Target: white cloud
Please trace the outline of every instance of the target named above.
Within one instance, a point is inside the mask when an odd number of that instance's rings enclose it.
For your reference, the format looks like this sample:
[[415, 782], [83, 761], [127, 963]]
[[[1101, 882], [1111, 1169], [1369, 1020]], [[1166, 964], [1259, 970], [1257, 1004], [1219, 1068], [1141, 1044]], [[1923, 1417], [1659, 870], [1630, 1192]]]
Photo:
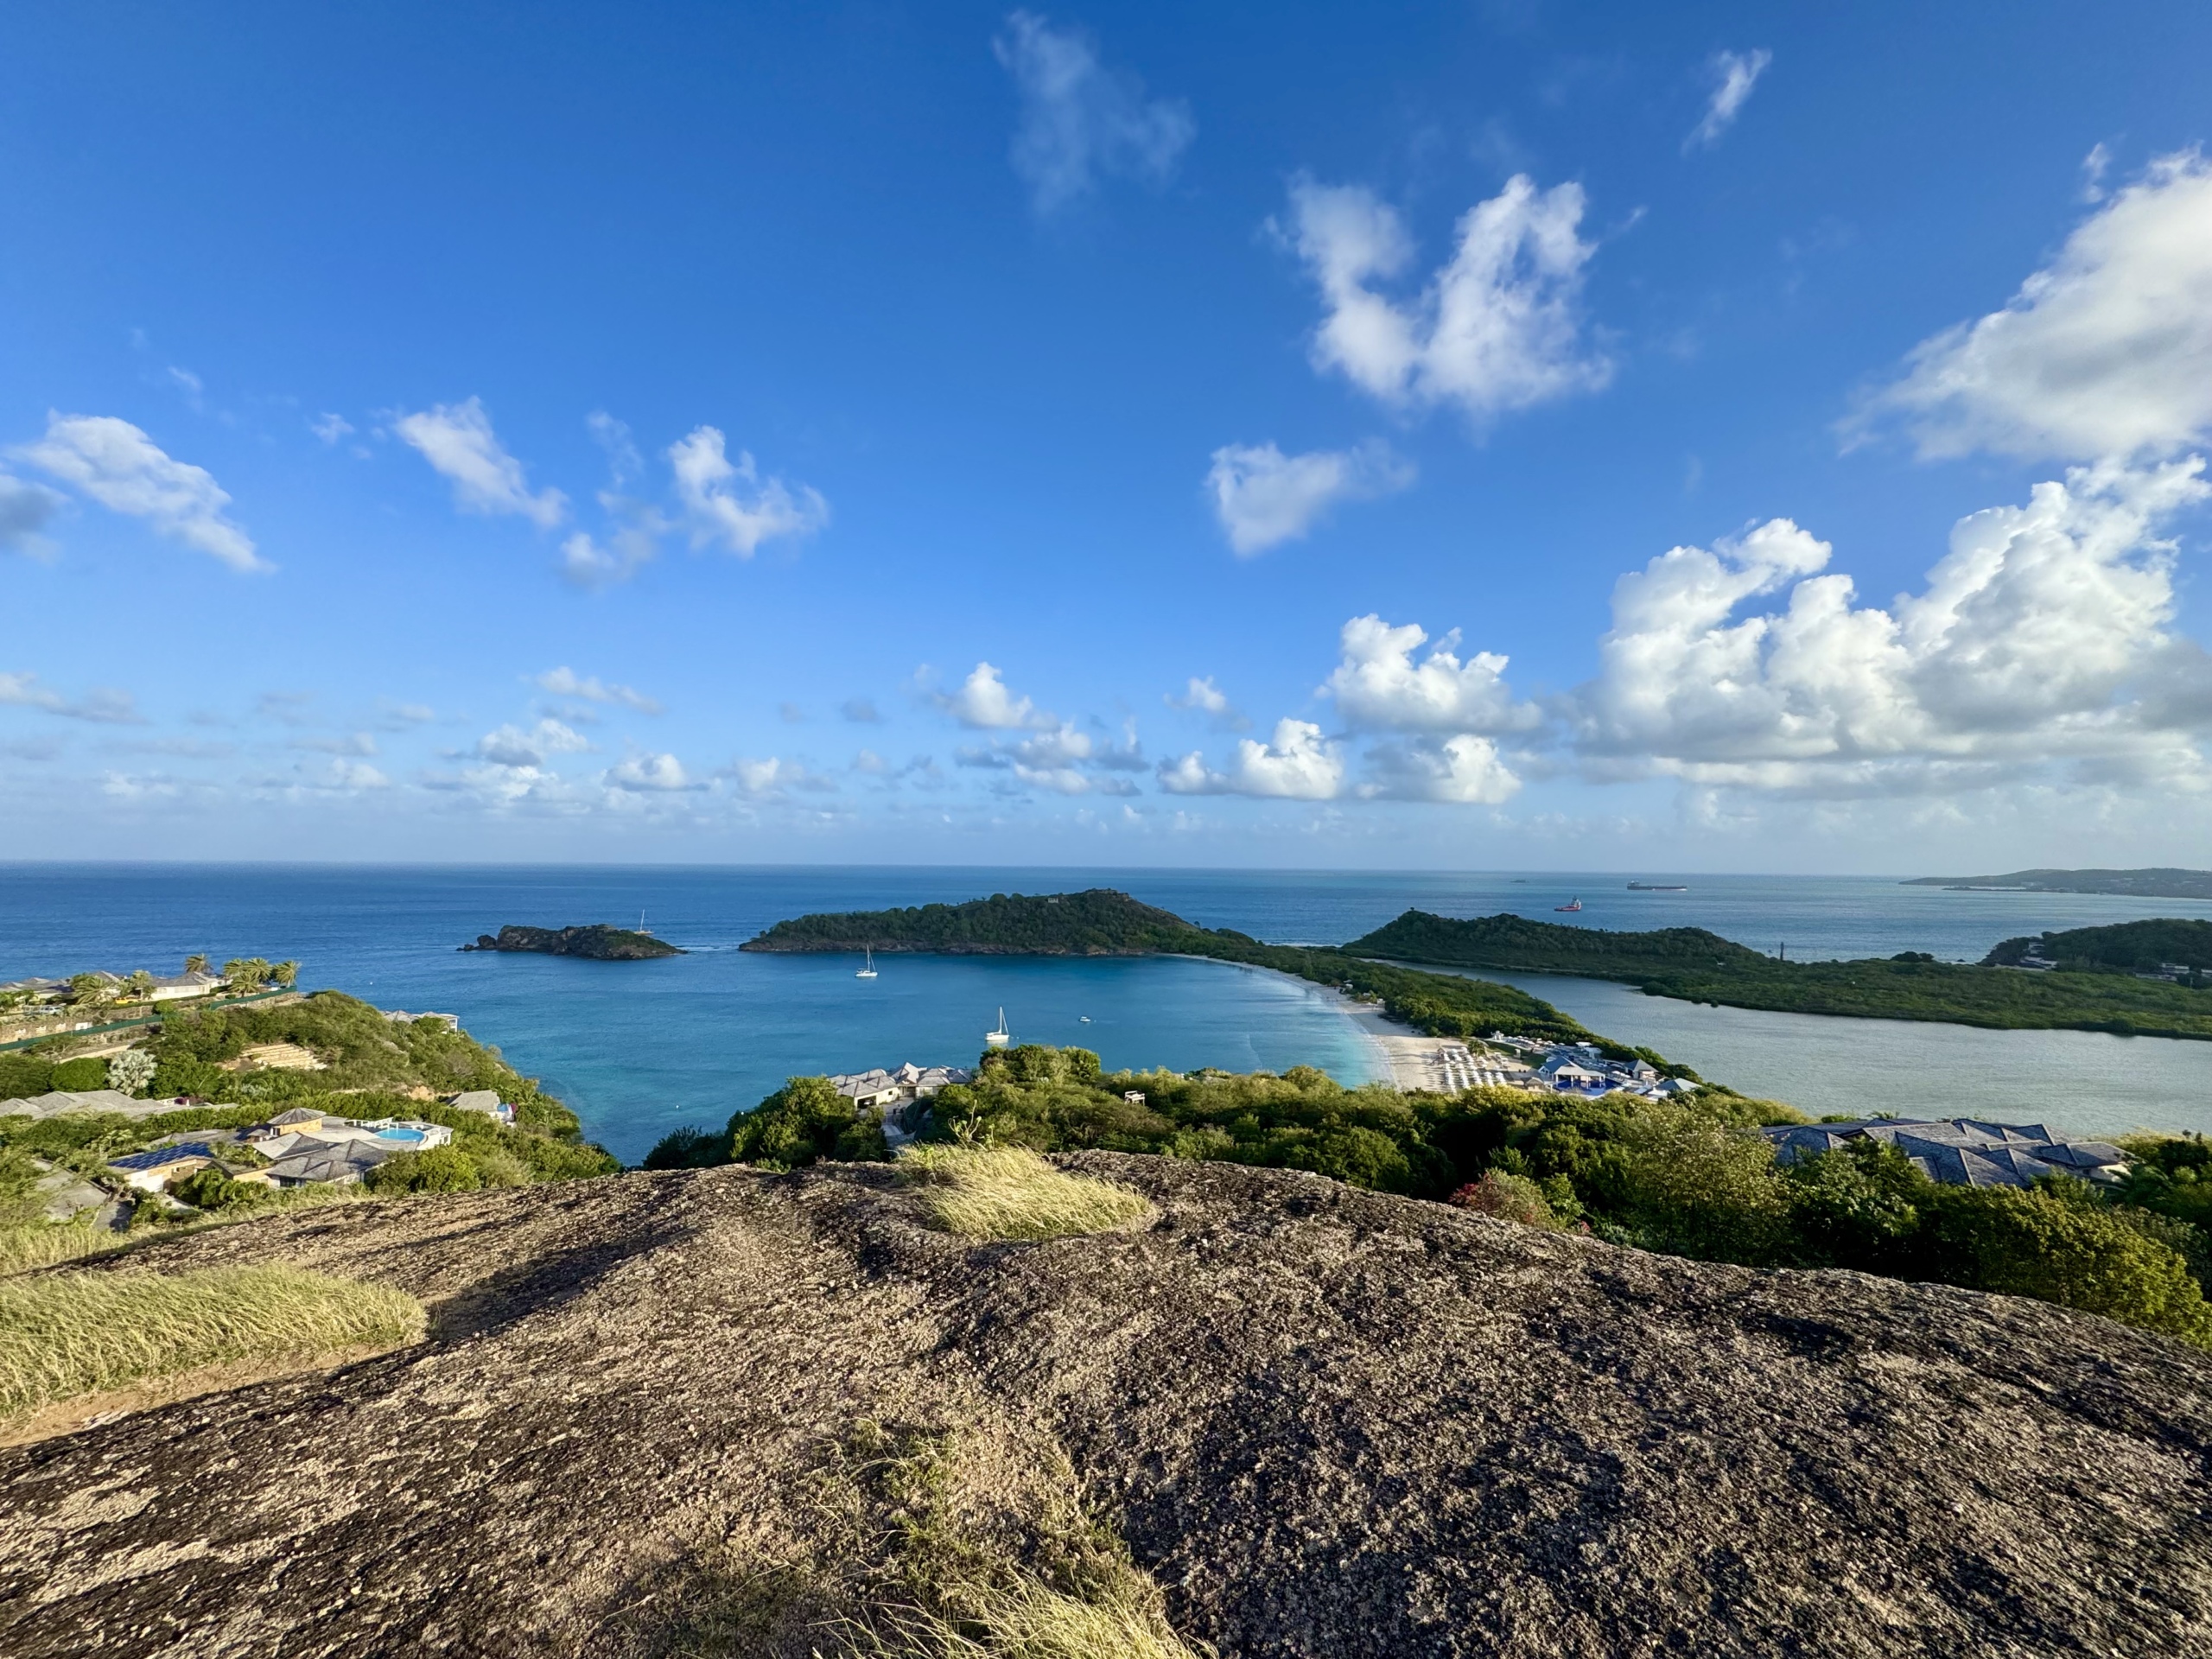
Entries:
[[662, 704], [630, 686], [603, 681], [595, 677], [581, 677], [564, 664], [534, 677], [532, 683], [549, 694], [575, 698], [596, 703], [620, 705], [650, 715], [662, 713]]
[[526, 731], [505, 723], [480, 739], [474, 753], [497, 766], [521, 768], [541, 768], [549, 754], [584, 752], [591, 747], [588, 739], [557, 720], [544, 717]]
[[1005, 686], [996, 666], [981, 661], [956, 692], [931, 694], [931, 701], [969, 728], [987, 730], [1052, 730], [1062, 725], [1058, 717], [1038, 708], [1027, 696], [1017, 696]]
[[1398, 798], [1467, 804], [1495, 804], [1508, 798], [1521, 788], [1521, 780], [1503, 760], [1490, 738], [1463, 733], [1440, 740], [1420, 739], [1378, 744], [1365, 755], [1366, 780], [1355, 791], [1363, 798]]
[[1342, 791], [1345, 767], [1341, 747], [1325, 739], [1319, 726], [1287, 717], [1279, 721], [1268, 745], [1251, 739], [1240, 740], [1226, 771], [1210, 771], [1197, 751], [1161, 764], [1157, 775], [1162, 788], [1172, 794], [1241, 794], [1258, 797], [1317, 800], [1334, 799]]
[[544, 529], [554, 529], [567, 515], [567, 499], [560, 491], [550, 487], [534, 494], [529, 489], [523, 465], [501, 446], [479, 397], [472, 397], [462, 403], [399, 416], [392, 423], [392, 430], [453, 484], [456, 505], [465, 511], [484, 514], [521, 516]]
[[1743, 54], [1726, 50], [1716, 54], [1709, 65], [1715, 84], [1702, 118], [1684, 141], [1683, 151], [1711, 146], [1732, 126], [1760, 78], [1771, 61], [1771, 52], [1763, 48]]
[[1211, 677], [1192, 677], [1182, 696], [1168, 695], [1162, 698], [1167, 706], [1204, 714], [1220, 729], [1236, 731], [1249, 730], [1251, 721], [1237, 709]]
[[741, 451], [734, 465], [726, 458], [724, 434], [712, 426], [702, 425], [668, 450], [691, 543], [696, 549], [718, 542], [741, 557], [750, 557], [762, 542], [781, 537], [808, 535], [827, 524], [829, 505], [817, 491], [801, 485], [795, 492], [778, 476], [760, 480], [752, 454]]
[[327, 446], [334, 446], [343, 438], [353, 434], [357, 429], [339, 414], [327, 412], [308, 423], [309, 430]]
[[379, 752], [372, 734], [363, 731], [348, 734], [308, 737], [295, 740], [288, 746], [295, 749], [342, 756], [362, 757], [374, 756]]
[[1886, 417], [1903, 422], [1923, 457], [1955, 456], [1981, 449], [2022, 456], [2083, 460], [2139, 454], [2161, 455], [2212, 439], [2212, 166], [2194, 150], [2164, 156], [2075, 228], [2051, 264], [2031, 276], [2005, 308], [1937, 334], [1913, 350], [1904, 376], [1876, 396], [1850, 426], [1859, 435]]
[[607, 770], [603, 779], [610, 788], [639, 793], [684, 791], [705, 787], [690, 779], [677, 758], [671, 753], [635, 753]]
[[[2212, 658], [2172, 630], [2174, 546], [2156, 532], [2177, 511], [2209, 496], [2197, 459], [2135, 471], [2107, 463], [2036, 486], [2026, 506], [1992, 508], [1961, 519], [1921, 594], [1900, 596], [1889, 609], [1856, 607], [1850, 577], [1825, 572], [1832, 549], [1788, 520], [1774, 520], [1712, 550], [1679, 546], [1618, 582], [1599, 678], [1577, 694], [1578, 749], [1602, 773], [1668, 772], [1704, 785], [1850, 795], [1935, 792], [2020, 779], [2156, 778], [2174, 789], [2212, 787], [2196, 740], [2212, 728]], [[1745, 602], [1787, 589], [1786, 605], [1737, 617]]]
[[1213, 451], [1207, 480], [1218, 518], [1234, 551], [1251, 556], [1287, 540], [1302, 537], [1338, 501], [1370, 499], [1407, 488], [1414, 480], [1415, 469], [1376, 440], [1345, 450], [1310, 452], [1287, 456], [1272, 442], [1260, 446], [1229, 445]]
[[116, 417], [50, 415], [44, 438], [14, 452], [112, 511], [147, 520], [158, 531], [210, 555], [242, 573], [268, 570], [245, 531], [223, 515], [232, 499], [203, 468], [173, 460], [135, 425]]
[[53, 546], [42, 531], [65, 503], [66, 498], [48, 487], [0, 473], [0, 552], [21, 552], [39, 559], [48, 556]]
[[1173, 177], [1178, 159], [1194, 137], [1196, 125], [1182, 100], [1149, 99], [1135, 78], [1109, 70], [1099, 60], [1095, 44], [1078, 30], [1057, 28], [1035, 14], [1016, 10], [993, 44], [999, 60], [1016, 81], [1022, 109], [1010, 156], [1016, 172], [1029, 185], [1035, 210], [1046, 214], [1092, 191], [1101, 177], [1123, 176], [1161, 186]]
[[1586, 205], [1582, 187], [1571, 181], [1541, 193], [1526, 175], [1517, 175], [1497, 196], [1471, 207], [1459, 221], [1454, 256], [1414, 299], [1400, 303], [1369, 285], [1401, 273], [1414, 259], [1413, 246], [1395, 212], [1363, 187], [1325, 187], [1301, 178], [1291, 185], [1292, 241], [1322, 291], [1327, 311], [1312, 350], [1317, 367], [1339, 370], [1363, 390], [1396, 407], [1456, 404], [1478, 424], [1503, 413], [1606, 385], [1612, 365], [1583, 340], [1578, 302], [1584, 266], [1595, 250], [1577, 234]]
[[836, 792], [838, 786], [834, 779], [812, 772], [799, 761], [779, 757], [762, 759], [741, 759], [734, 763], [729, 772], [741, 795], [757, 799], [778, 799], [794, 791], [823, 793]]
[[853, 723], [878, 724], [884, 719], [871, 699], [856, 697], [849, 699], [841, 705], [840, 713], [843, 719]]
[[1323, 688], [1353, 727], [1376, 730], [1466, 734], [1527, 731], [1541, 723], [1541, 714], [1532, 703], [1516, 703], [1503, 677], [1509, 658], [1491, 652], [1476, 652], [1463, 663], [1455, 652], [1459, 639], [1456, 630], [1440, 639], [1417, 664], [1413, 653], [1429, 639], [1419, 625], [1389, 626], [1375, 613], [1348, 620], [1340, 634], [1341, 661]]
[[0, 672], [0, 704], [33, 708], [59, 716], [103, 724], [144, 724], [130, 692], [111, 688], [93, 688], [75, 702], [37, 683], [37, 676], [29, 672]]

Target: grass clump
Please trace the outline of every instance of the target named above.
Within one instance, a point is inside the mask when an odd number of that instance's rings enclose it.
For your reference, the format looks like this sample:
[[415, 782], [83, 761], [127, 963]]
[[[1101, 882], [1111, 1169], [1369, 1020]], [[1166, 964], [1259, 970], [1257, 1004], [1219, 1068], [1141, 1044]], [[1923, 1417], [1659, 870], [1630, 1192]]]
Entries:
[[121, 1247], [125, 1241], [111, 1230], [80, 1223], [33, 1223], [0, 1228], [0, 1276], [53, 1266]]
[[401, 1292], [280, 1266], [214, 1268], [181, 1274], [60, 1272], [0, 1282], [0, 1418], [73, 1397], [214, 1364], [239, 1361], [312, 1357], [359, 1347], [393, 1345], [421, 1337], [428, 1319], [420, 1302]]
[[935, 1224], [963, 1236], [982, 1240], [1034, 1240], [1128, 1227], [1151, 1213], [1151, 1205], [1140, 1194], [1096, 1179], [1056, 1170], [1035, 1152], [1015, 1147], [966, 1147], [935, 1145], [915, 1147], [899, 1160], [901, 1179], [921, 1188], [925, 1207]]
[[1062, 1592], [1033, 1578], [1024, 1578], [1010, 1587], [968, 1588], [950, 1599], [960, 1605], [955, 1613], [920, 1612], [893, 1618], [891, 1634], [874, 1642], [877, 1653], [919, 1659], [1193, 1659], [1192, 1649], [1174, 1635], [1154, 1609], [1133, 1599], [1094, 1603]]

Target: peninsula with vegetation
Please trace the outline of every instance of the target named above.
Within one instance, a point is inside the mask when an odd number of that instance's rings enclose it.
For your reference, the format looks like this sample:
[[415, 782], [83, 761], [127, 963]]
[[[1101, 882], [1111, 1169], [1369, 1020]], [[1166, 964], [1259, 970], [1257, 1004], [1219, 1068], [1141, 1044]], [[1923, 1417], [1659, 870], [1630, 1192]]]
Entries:
[[1977, 964], [1941, 963], [1924, 951], [1861, 960], [1795, 962], [1766, 956], [1699, 928], [1619, 932], [1538, 922], [1507, 914], [1462, 920], [1411, 909], [1389, 924], [1342, 947], [1345, 954], [1468, 969], [1608, 979], [1636, 985], [1650, 995], [1755, 1009], [1888, 1020], [1937, 1021], [1999, 1029], [2076, 1029], [2132, 1035], [2212, 1040], [2212, 997], [2203, 987], [2212, 964], [2212, 922], [2163, 920], [2124, 924], [2005, 941]]
[[685, 954], [683, 950], [645, 932], [601, 924], [551, 929], [516, 925], [504, 925], [497, 935], [485, 934], [458, 948], [461, 950], [545, 954], [613, 961], [657, 959]]
[[1987, 890], [2040, 893], [2101, 894], [2135, 898], [2163, 898], [2212, 900], [2212, 872], [2169, 868], [2134, 869], [2030, 869], [1994, 875], [1915, 878], [1901, 885], [1939, 887], [1957, 891]]

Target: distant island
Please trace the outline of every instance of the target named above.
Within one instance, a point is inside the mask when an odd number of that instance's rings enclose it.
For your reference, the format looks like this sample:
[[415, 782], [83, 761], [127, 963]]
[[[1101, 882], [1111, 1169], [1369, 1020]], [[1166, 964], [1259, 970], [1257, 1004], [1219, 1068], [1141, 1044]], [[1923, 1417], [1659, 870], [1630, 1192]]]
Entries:
[[601, 960], [640, 960], [671, 957], [686, 953], [649, 934], [602, 924], [554, 929], [505, 925], [496, 936], [486, 934], [458, 948], [463, 951], [523, 952], [576, 957]]
[[2171, 898], [2212, 900], [2212, 872], [2159, 868], [2127, 870], [2107, 869], [2031, 869], [1995, 875], [1915, 878], [1901, 885], [1941, 887], [1954, 890], [1994, 890], [2099, 894], [2140, 898]]
[[1342, 947], [1346, 954], [1483, 969], [1567, 975], [1630, 982], [1651, 995], [1758, 1009], [1866, 1018], [1939, 1021], [1993, 1028], [2093, 1030], [2123, 1034], [2212, 1039], [2212, 997], [2197, 987], [2212, 963], [2212, 922], [2163, 920], [2124, 924], [2005, 941], [1977, 965], [1938, 963], [1929, 953], [1907, 951], [1891, 958], [1799, 963], [1772, 958], [1699, 928], [1619, 932], [1542, 923], [1506, 914], [1463, 920], [1411, 909], [1391, 923]]

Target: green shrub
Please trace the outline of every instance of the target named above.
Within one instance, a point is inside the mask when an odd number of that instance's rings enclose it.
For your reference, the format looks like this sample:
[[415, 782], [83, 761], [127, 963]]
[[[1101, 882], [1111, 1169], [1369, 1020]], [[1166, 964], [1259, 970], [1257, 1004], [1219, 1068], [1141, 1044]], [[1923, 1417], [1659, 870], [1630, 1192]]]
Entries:
[[1453, 1205], [1542, 1230], [1557, 1230], [1561, 1225], [1541, 1186], [1526, 1177], [1493, 1171], [1454, 1192], [1449, 1200]]
[[1774, 1148], [1764, 1138], [1745, 1129], [1717, 1123], [1679, 1106], [1645, 1104], [1627, 1119], [1623, 1139], [1630, 1154], [1626, 1173], [1625, 1220], [1651, 1247], [1697, 1258], [1764, 1265], [1786, 1259], [1790, 1243], [1787, 1193], [1773, 1171]]
[[211, 1164], [170, 1187], [171, 1195], [202, 1211], [217, 1211], [270, 1202], [276, 1195], [266, 1185], [238, 1181], [219, 1166]]
[[680, 1128], [662, 1137], [647, 1154], [640, 1167], [653, 1170], [705, 1167], [729, 1161], [730, 1136], [726, 1133], [719, 1135], [700, 1128]]
[[[838, 1095], [825, 1077], [792, 1077], [753, 1110], [733, 1116], [728, 1131], [734, 1160], [783, 1168], [802, 1167], [823, 1159], [844, 1157], [838, 1148], [847, 1134], [861, 1127], [860, 1115], [852, 1100]], [[880, 1128], [869, 1143], [870, 1156], [888, 1156], [871, 1150], [883, 1141]], [[861, 1146], [862, 1137], [844, 1145]]]
[[86, 1058], [65, 1061], [51, 1067], [49, 1086], [51, 1090], [73, 1093], [97, 1091], [108, 1086], [107, 1063], [100, 1058]]
[[0, 1099], [33, 1098], [51, 1090], [52, 1065], [47, 1061], [26, 1053], [0, 1053]]
[[371, 1169], [365, 1178], [365, 1185], [380, 1196], [422, 1192], [454, 1192], [478, 1190], [484, 1183], [478, 1164], [469, 1154], [454, 1147], [448, 1146], [397, 1154]]
[[1918, 1253], [1929, 1275], [1969, 1287], [2053, 1301], [2212, 1347], [2212, 1312], [2180, 1255], [2116, 1214], [2080, 1183], [2068, 1180], [2037, 1189], [1934, 1186], [1926, 1200]]

